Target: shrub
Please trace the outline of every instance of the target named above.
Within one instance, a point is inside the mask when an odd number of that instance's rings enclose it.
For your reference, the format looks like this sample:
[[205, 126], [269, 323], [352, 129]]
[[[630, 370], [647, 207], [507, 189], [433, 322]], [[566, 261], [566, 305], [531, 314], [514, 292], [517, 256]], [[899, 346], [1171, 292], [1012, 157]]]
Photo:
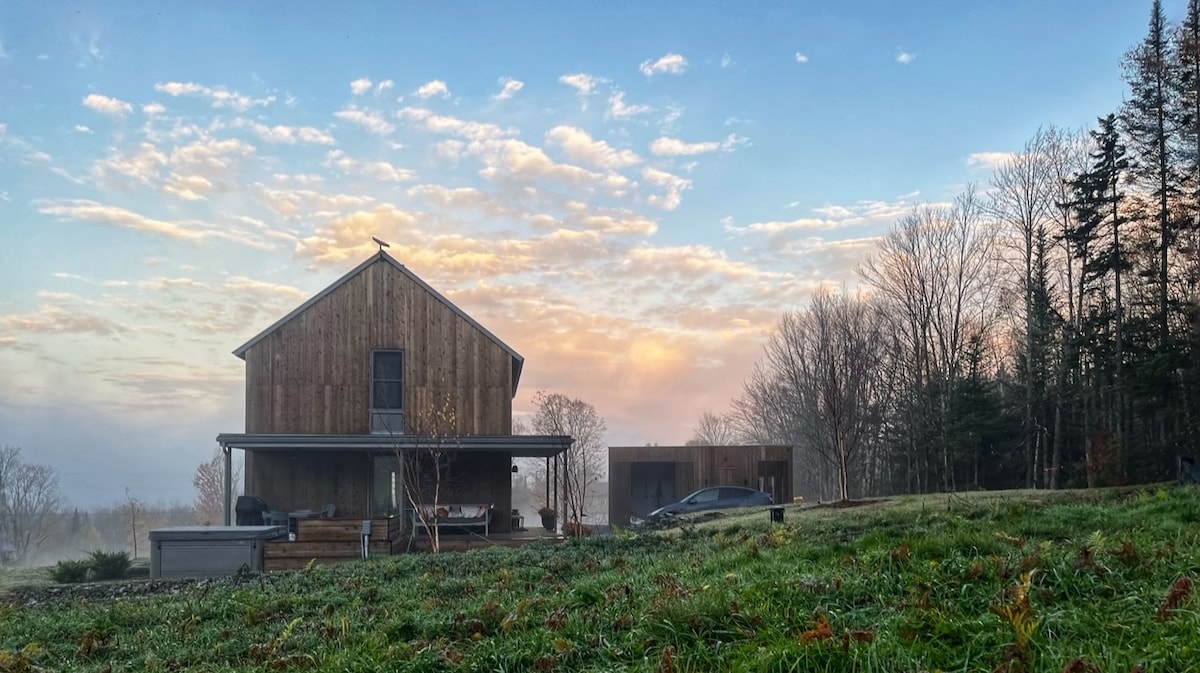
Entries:
[[59, 561], [50, 573], [53, 580], [59, 583], [77, 583], [85, 581], [92, 566], [89, 560], [78, 560], [67, 560]]
[[107, 552], [98, 550], [92, 552], [90, 556], [90, 565], [96, 579], [104, 580], [125, 578], [131, 565], [131, 560], [127, 552], [123, 551], [117, 552]]

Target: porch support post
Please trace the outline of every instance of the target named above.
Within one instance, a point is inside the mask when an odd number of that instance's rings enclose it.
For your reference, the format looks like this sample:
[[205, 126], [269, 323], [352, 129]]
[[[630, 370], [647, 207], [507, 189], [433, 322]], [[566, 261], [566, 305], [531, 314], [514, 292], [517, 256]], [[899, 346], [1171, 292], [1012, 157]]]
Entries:
[[231, 450], [228, 446], [222, 445], [221, 448], [223, 453], [224, 463], [224, 512], [223, 517], [224, 525], [231, 525], [232, 493], [232, 471]]

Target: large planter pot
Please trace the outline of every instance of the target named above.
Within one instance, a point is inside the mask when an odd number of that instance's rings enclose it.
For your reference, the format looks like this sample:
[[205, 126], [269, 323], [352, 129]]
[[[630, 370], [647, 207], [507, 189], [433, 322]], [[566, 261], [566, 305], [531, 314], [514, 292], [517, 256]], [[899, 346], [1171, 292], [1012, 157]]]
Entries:
[[552, 532], [556, 531], [556, 515], [554, 514], [547, 515], [543, 514], [541, 518], [542, 525], [545, 530]]

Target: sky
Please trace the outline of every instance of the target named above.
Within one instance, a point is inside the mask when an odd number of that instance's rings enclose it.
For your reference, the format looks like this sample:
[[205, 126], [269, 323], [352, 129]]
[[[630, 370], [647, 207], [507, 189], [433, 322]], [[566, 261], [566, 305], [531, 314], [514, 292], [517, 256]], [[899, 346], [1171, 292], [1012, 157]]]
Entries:
[[[1151, 3], [1131, 0], [995, 0], [747, 2], [252, 3], [0, 2], [0, 444], [19, 445], [26, 460], [54, 466], [70, 504], [96, 507], [132, 495], [153, 502], [191, 502], [193, 472], [215, 449], [215, 435], [244, 429], [244, 364], [231, 351], [375, 252], [371, 235], [391, 242], [390, 253], [526, 357], [516, 415], [528, 414], [536, 391], [559, 392], [591, 402], [608, 423], [608, 444], [683, 443], [704, 411], [725, 412], [782, 312], [803, 309], [815, 288], [853, 286], [856, 268], [897, 218], [915, 204], [949, 202], [968, 182], [986, 183], [993, 168], [1044, 124], [1083, 129], [1122, 101], [1119, 60], [1145, 33]], [[1172, 0], [1164, 8], [1177, 19], [1185, 3]]]

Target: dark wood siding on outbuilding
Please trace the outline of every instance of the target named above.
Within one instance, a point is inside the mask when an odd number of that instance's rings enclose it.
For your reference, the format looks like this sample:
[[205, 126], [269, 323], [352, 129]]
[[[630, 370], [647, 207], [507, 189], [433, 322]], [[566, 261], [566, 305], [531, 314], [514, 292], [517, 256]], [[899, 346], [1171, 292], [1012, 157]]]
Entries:
[[765, 477], [768, 473], [781, 474], [778, 470], [768, 469], [781, 461], [786, 465], [780, 484], [776, 484], [779, 495], [776, 502], [790, 502], [793, 496], [791, 479], [792, 469], [792, 447], [784, 446], [642, 446], [638, 447], [609, 447], [609, 510], [610, 522], [626, 526], [630, 520], [634, 465], [646, 463], [674, 463], [674, 495], [678, 500], [701, 488], [718, 485], [734, 485], [760, 489], [760, 476]]

